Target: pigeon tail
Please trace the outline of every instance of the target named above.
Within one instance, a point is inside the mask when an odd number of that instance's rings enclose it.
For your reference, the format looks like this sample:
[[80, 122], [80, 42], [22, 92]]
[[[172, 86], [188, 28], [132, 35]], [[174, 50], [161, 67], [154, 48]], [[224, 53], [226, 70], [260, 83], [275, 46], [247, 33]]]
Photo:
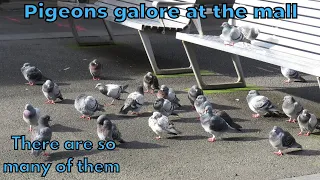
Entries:
[[300, 82], [307, 83], [307, 80], [306, 80], [302, 77], [300, 75], [298, 79]]
[[121, 87], [121, 93], [129, 93], [125, 90], [127, 89], [129, 85], [127, 84]]
[[128, 108], [131, 106], [125, 107], [125, 105], [123, 105], [120, 110], [119, 113], [122, 114], [127, 114], [128, 113], [130, 109]]
[[168, 134], [177, 135], [183, 133], [177, 130], [173, 127], [168, 129]]

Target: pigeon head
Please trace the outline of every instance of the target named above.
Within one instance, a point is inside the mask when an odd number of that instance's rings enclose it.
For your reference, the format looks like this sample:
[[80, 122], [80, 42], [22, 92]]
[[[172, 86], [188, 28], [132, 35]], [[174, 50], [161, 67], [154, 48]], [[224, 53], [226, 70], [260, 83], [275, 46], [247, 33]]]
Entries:
[[51, 120], [49, 115], [44, 115], [46, 116], [42, 116], [39, 120], [38, 122], [41, 126], [42, 125], [49, 127], [49, 121], [53, 121]]
[[163, 90], [159, 90], [157, 93], [157, 97], [160, 98], [164, 98], [165, 96], [165, 92]]
[[104, 87], [102, 83], [99, 83], [94, 87], [97, 88], [100, 90], [100, 89], [104, 89]]
[[291, 96], [285, 96], [283, 100], [284, 101], [288, 103], [292, 103], [296, 102], [294, 98]]
[[193, 89], [199, 89], [198, 85], [194, 85], [190, 88]]
[[154, 75], [150, 72], [147, 72], [146, 76], [150, 78], [154, 77], [152, 76]]
[[137, 92], [138, 92], [143, 95], [144, 95], [144, 93], [143, 86], [139, 85], [137, 88]]
[[230, 28], [232, 26], [227, 22], [223, 22], [221, 26], [221, 27], [226, 28]]
[[161, 85], [160, 90], [164, 91], [167, 95], [169, 91], [169, 88], [165, 85]]
[[153, 112], [152, 118], [153, 117], [155, 119], [159, 118], [163, 115], [159, 112]]
[[309, 120], [311, 117], [311, 115], [307, 109], [304, 109], [301, 114], [303, 116]]
[[206, 106], [204, 112], [207, 114], [213, 114], [213, 108], [210, 106]]
[[26, 104], [25, 106], [25, 110], [29, 110], [30, 111], [34, 109], [32, 105], [30, 104]]
[[158, 99], [154, 102], [153, 106], [155, 110], [160, 110], [163, 105], [164, 101], [165, 101], [164, 98], [160, 98]]
[[54, 83], [50, 80], [46, 80], [44, 84], [43, 83], [44, 90], [51, 91], [52, 91], [54, 87]]
[[275, 126], [274, 126], [272, 130], [271, 130], [269, 134], [269, 138], [277, 138], [275, 137], [279, 136], [280, 133], [283, 132], [283, 129], [279, 127]]
[[107, 117], [107, 116], [103, 114], [104, 115], [100, 115], [97, 119], [97, 124], [103, 125], [104, 121], [109, 119]]
[[207, 98], [203, 95], [199, 95], [195, 101], [196, 105], [198, 106], [207, 100]]
[[248, 94], [249, 95], [255, 95], [256, 96], [261, 94], [256, 90], [250, 90]]
[[29, 63], [25, 63], [24, 62], [23, 67], [28, 67], [32, 65]]
[[97, 65], [99, 64], [98, 60], [96, 59], [95, 58], [92, 62], [92, 64]]

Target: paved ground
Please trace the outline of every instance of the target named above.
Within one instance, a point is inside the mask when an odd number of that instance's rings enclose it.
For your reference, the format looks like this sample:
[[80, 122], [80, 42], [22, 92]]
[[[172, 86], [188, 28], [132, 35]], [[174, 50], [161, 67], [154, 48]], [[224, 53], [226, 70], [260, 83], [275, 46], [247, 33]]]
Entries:
[[[112, 121], [117, 124], [128, 144], [122, 144], [117, 151], [66, 151], [62, 148], [57, 151], [49, 151], [52, 155], [48, 158], [33, 158], [28, 151], [13, 151], [11, 135], [26, 135], [29, 139], [28, 126], [22, 121], [21, 113], [26, 103], [31, 103], [52, 117], [53, 139], [62, 142], [69, 140], [90, 140], [96, 144], [97, 140], [95, 120], [89, 121], [79, 119], [80, 114], [73, 108], [73, 99], [81, 93], [92, 95], [102, 103], [110, 101], [94, 89], [96, 82], [91, 80], [87, 68], [89, 61], [96, 58], [103, 62], [105, 68], [103, 83], [129, 84], [129, 92], [133, 91], [141, 81], [144, 74], [151, 69], [139, 38], [135, 31], [114, 25], [113, 29], [117, 35], [117, 45], [96, 47], [78, 47], [70, 36], [70, 29], [65, 21], [60, 20], [52, 25], [36, 19], [26, 20], [22, 19], [22, 10], [19, 5], [9, 6], [8, 4], [0, 9], [0, 56], [1, 60], [0, 71], [0, 87], [2, 131], [0, 133], [1, 151], [1, 167], [4, 162], [29, 163], [52, 162], [54, 166], [58, 163], [66, 163], [67, 157], [74, 157], [75, 161], [88, 157], [91, 163], [119, 163], [122, 171], [118, 174], [78, 173], [74, 166], [71, 173], [57, 174], [52, 167], [45, 179], [104, 179], [108, 178], [121, 179], [255, 179], [281, 179], [319, 173], [320, 163], [319, 132], [308, 137], [297, 137], [299, 130], [296, 124], [285, 123], [285, 119], [275, 119], [271, 118], [253, 119], [245, 101], [246, 91], [207, 94], [217, 108], [225, 110], [240, 124], [245, 128], [243, 133], [226, 134], [221, 141], [209, 144], [206, 140], [207, 136], [196, 119], [196, 113], [192, 111], [187, 99], [185, 89], [196, 83], [193, 76], [178, 78], [160, 78], [160, 83], [175, 88], [184, 106], [178, 111], [181, 117], [171, 117], [177, 128], [184, 132], [180, 137], [170, 137], [157, 141], [147, 122], [155, 97], [149, 94], [145, 95], [147, 103], [143, 110], [143, 117], [128, 117], [116, 115], [124, 101], [117, 102], [116, 106], [107, 108], [107, 113]], [[285, 85], [278, 67], [248, 59], [243, 59], [243, 66], [248, 84], [261, 87], [261, 93], [269, 97], [277, 106], [281, 107], [281, 100], [286, 94], [294, 95], [306, 108], [320, 116], [319, 104], [320, 100], [319, 91], [315, 77], [305, 75], [309, 83]], [[44, 104], [45, 99], [40, 90], [41, 86], [26, 86], [20, 68], [24, 62], [29, 62], [39, 67], [45, 74], [59, 83], [66, 100], [55, 105]], [[197, 48], [201, 69], [215, 72], [214, 76], [204, 78], [210, 82], [219, 82], [235, 80], [235, 74], [227, 53], [202, 48]], [[153, 35], [152, 39], [160, 67], [184, 66], [188, 65], [185, 53], [180, 42], [162, 35]], [[304, 146], [304, 151], [294, 152], [278, 157], [272, 154], [273, 150], [267, 139], [268, 133], [274, 125], [283, 127], [295, 136], [298, 142]], [[41, 179], [39, 174], [1, 174], [0, 179]], [[77, 22], [86, 34], [101, 27], [98, 21], [92, 22], [81, 20]], [[218, 34], [214, 31], [221, 22], [207, 20], [205, 23], [206, 34]], [[54, 39], [44, 39], [45, 35]], [[316, 179], [320, 177], [311, 177], [307, 179]], [[65, 38], [54, 38], [58, 36]]]

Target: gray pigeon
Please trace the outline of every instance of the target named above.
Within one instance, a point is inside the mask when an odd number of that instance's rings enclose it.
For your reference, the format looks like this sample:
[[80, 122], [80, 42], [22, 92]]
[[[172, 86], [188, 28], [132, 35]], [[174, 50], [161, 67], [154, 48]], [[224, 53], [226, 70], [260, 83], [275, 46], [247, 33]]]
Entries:
[[306, 131], [307, 133], [306, 132], [305, 136], [309, 136], [316, 128], [319, 124], [320, 126], [320, 121], [318, 120], [314, 114], [310, 113], [309, 112], [307, 109], [304, 109], [301, 114], [297, 118], [300, 129], [301, 130], [299, 134], [297, 135], [302, 135], [302, 133]]
[[224, 119], [214, 114], [211, 106], [207, 106], [206, 105], [204, 114], [200, 117], [201, 126], [202, 126], [204, 130], [212, 135], [212, 138], [208, 138], [209, 143], [210, 142], [214, 142], [216, 141], [216, 137], [218, 137], [222, 134], [229, 131], [236, 130], [230, 126]]
[[61, 93], [59, 86], [57, 84], [50, 80], [47, 80], [42, 86], [42, 91], [44, 95], [47, 99], [48, 101], [45, 103], [51, 104], [55, 104], [55, 100], [57, 99], [64, 100]]
[[290, 118], [287, 122], [296, 123], [296, 120], [299, 115], [303, 110], [304, 109], [302, 105], [298, 102], [291, 96], [285, 96], [283, 100], [283, 103], [282, 108], [284, 113]]
[[157, 139], [161, 139], [161, 134], [164, 133], [175, 135], [181, 134], [181, 132], [175, 129], [174, 124], [170, 121], [169, 120], [167, 116], [163, 115], [159, 112], [153, 112], [153, 115], [149, 118], [148, 123], [149, 127], [159, 136], [155, 138]]
[[[52, 134], [52, 130], [49, 124], [49, 121], [51, 121], [50, 116], [46, 115], [42, 117], [41, 116], [38, 122], [39, 124], [38, 126], [33, 129], [31, 136], [31, 142], [38, 141], [43, 142], [47, 142], [51, 141]], [[46, 153], [45, 154], [45, 150], [41, 149], [40, 150], [36, 150], [32, 149], [31, 154], [32, 154], [37, 157], [38, 156], [39, 156], [41, 152], [44, 152], [44, 156], [48, 156], [50, 154]], [[48, 145], [48, 143], [46, 143], [46, 148]]]
[[105, 111], [103, 108], [104, 106], [98, 103], [98, 102], [94, 97], [85, 95], [86, 94], [80, 94], [80, 95], [76, 97], [74, 105], [75, 109], [82, 114], [84, 114], [79, 118], [86, 118], [86, 116], [88, 116], [87, 119], [90, 120], [91, 120], [91, 117], [94, 113], [98, 111], [105, 112]]
[[222, 110], [214, 109], [213, 112], [213, 114], [220, 117], [226, 121], [230, 127], [231, 127], [239, 131], [241, 131], [242, 126], [241, 126], [233, 121], [233, 120], [226, 112]]
[[121, 93], [128, 93], [125, 90], [127, 89], [128, 85], [123, 85], [125, 86], [114, 84], [109, 84], [103, 85], [102, 83], [98, 83], [95, 88], [99, 88], [97, 89], [104, 95], [113, 99], [111, 103], [108, 105], [114, 105], [113, 103], [115, 99], [120, 100]]
[[194, 85], [189, 89], [188, 94], [188, 98], [192, 106], [194, 107], [194, 102], [199, 95], [204, 95], [203, 90], [198, 87], [197, 85]]
[[276, 126], [275, 125], [271, 131], [270, 130], [269, 137], [269, 141], [272, 146], [278, 150], [278, 151], [273, 153], [281, 157], [283, 155], [282, 151], [289, 148], [298, 148], [302, 149], [302, 146], [296, 142], [295, 138], [288, 132], [283, 130], [282, 128]]
[[199, 115], [200, 118], [204, 113], [206, 105], [207, 106], [211, 106], [212, 108], [212, 105], [207, 99], [204, 95], [199, 95], [196, 99], [194, 103], [194, 106], [196, 110]]
[[143, 85], [146, 90], [145, 93], [149, 93], [149, 91], [152, 95], [154, 92], [154, 90], [159, 90], [159, 85], [158, 78], [150, 72], [149, 72], [144, 76], [143, 81]]
[[240, 30], [246, 39], [250, 41], [250, 42], [256, 39], [258, 36], [260, 32], [261, 31], [257, 28], [248, 26], [243, 26], [239, 27]]
[[125, 142], [122, 138], [122, 136], [116, 125], [110, 121], [106, 115], [100, 115], [97, 120], [97, 134], [100, 140], [107, 141], [112, 140], [116, 142], [116, 144]]
[[154, 102], [153, 106], [156, 111], [159, 112], [164, 115], [168, 117], [168, 116], [173, 115], [179, 116], [178, 115], [177, 113], [174, 113], [175, 108], [174, 104], [173, 104], [168, 100], [163, 98], [159, 98]]
[[29, 63], [24, 63], [22, 69], [21, 67], [21, 71], [24, 77], [28, 82], [27, 84], [31, 85], [32, 86], [37, 82], [42, 81], [44, 78], [41, 71], [36, 67], [35, 66], [31, 66], [31, 64]]
[[297, 80], [301, 82], [308, 82], [303, 78], [302, 77], [299, 72], [288, 68], [282, 67], [281, 68], [281, 72], [283, 76], [287, 78], [287, 81], [286, 79], [285, 83], [289, 83], [295, 80]]
[[224, 39], [225, 45], [228, 45], [233, 46], [235, 43], [240, 42], [244, 42], [246, 40], [244, 34], [242, 33], [240, 29], [234, 26], [229, 24], [228, 22], [225, 22], [220, 26], [223, 27], [222, 31], [222, 35], [221, 33], [220, 37], [223, 41]]
[[257, 118], [258, 118], [262, 115], [261, 114], [265, 115], [267, 114], [276, 115], [280, 115], [280, 111], [276, 108], [268, 98], [262, 95], [260, 95], [258, 91], [254, 90], [250, 90], [246, 98], [248, 105], [251, 110], [257, 114], [253, 114], [252, 117]]
[[30, 104], [26, 104], [25, 106], [25, 110], [23, 112], [23, 120], [27, 123], [29, 124], [29, 130], [31, 133], [32, 129], [32, 126], [37, 126], [38, 124], [38, 120], [40, 116], [40, 109], [36, 108], [35, 108]]
[[123, 114], [127, 114], [130, 111], [132, 111], [131, 115], [132, 114], [140, 115], [139, 114], [141, 113], [139, 113], [144, 103], [144, 93], [143, 88], [142, 86], [138, 86], [137, 90], [134, 92], [130, 93], [125, 101], [123, 106], [121, 108], [119, 113]]
[[103, 68], [103, 65], [96, 59], [95, 59], [89, 63], [89, 69], [91, 76], [92, 74], [93, 80], [100, 80], [101, 73]]
[[161, 85], [160, 89], [157, 94], [157, 98], [163, 98], [167, 99], [176, 106], [174, 107], [176, 108], [181, 107], [181, 104], [178, 102], [180, 101], [177, 97], [173, 89], [171, 88], [169, 88], [165, 85]]

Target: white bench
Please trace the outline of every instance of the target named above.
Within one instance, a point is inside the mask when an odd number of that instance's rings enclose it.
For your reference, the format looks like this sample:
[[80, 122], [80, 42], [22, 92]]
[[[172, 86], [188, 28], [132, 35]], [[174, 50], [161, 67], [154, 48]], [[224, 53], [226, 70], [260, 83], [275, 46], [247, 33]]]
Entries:
[[[194, 7], [197, 0], [156, 0], [158, 1], [150, 0], [98, 0], [92, 4], [79, 3], [79, 1], [75, 0], [70, 0], [77, 2], [72, 2], [58, 1], [58, 7], [67, 7], [71, 8], [76, 7], [92, 7], [96, 8], [103, 7], [107, 7], [108, 17], [103, 20], [105, 26], [109, 36], [109, 43], [114, 41], [114, 37], [110, 28], [107, 22], [111, 22], [119, 24], [138, 30], [141, 39], [149, 60], [153, 70], [155, 74], [172, 74], [179, 73], [192, 72], [191, 66], [186, 68], [159, 69], [156, 62], [154, 54], [149, 37], [149, 32], [162, 32], [162, 34], [170, 34], [185, 30], [190, 30], [191, 20], [185, 17], [187, 7]], [[178, 7], [180, 10], [180, 17], [176, 19], [172, 19], [166, 15], [165, 19], [127, 19], [123, 22], [114, 22], [115, 16], [114, 18], [113, 10], [117, 7], [137, 7], [139, 8], [141, 3], [145, 3], [146, 8], [151, 7]], [[72, 32], [75, 38], [79, 45], [87, 45], [91, 43], [81, 41], [79, 35], [75, 26], [73, 18], [69, 18], [69, 22], [72, 28]], [[199, 33], [202, 34], [201, 24], [198, 18], [193, 21]], [[208, 2], [210, 0], [203, 0]]]
[[[238, 7], [245, 7], [249, 11], [246, 19], [229, 19], [229, 24], [237, 26], [242, 26], [247, 25], [258, 28], [261, 32], [256, 40], [252, 42], [252, 45], [247, 46], [242, 43], [237, 43], [233, 46], [226, 46], [219, 36], [179, 33], [176, 34], [176, 38], [182, 41], [191, 64], [198, 84], [202, 89], [222, 89], [240, 87], [245, 87], [246, 85], [240, 62], [239, 56], [245, 57], [272, 64], [289, 68], [308, 74], [316, 76], [320, 87], [320, 5], [320, 1], [302, 0], [235, 0], [234, 9]], [[194, 45], [198, 45], [230, 53], [238, 75], [238, 81], [234, 83], [210, 84], [212, 85], [205, 84], [202, 79], [194, 50]], [[298, 3], [298, 19], [253, 19], [253, 7], [284, 7], [286, 3]]]

